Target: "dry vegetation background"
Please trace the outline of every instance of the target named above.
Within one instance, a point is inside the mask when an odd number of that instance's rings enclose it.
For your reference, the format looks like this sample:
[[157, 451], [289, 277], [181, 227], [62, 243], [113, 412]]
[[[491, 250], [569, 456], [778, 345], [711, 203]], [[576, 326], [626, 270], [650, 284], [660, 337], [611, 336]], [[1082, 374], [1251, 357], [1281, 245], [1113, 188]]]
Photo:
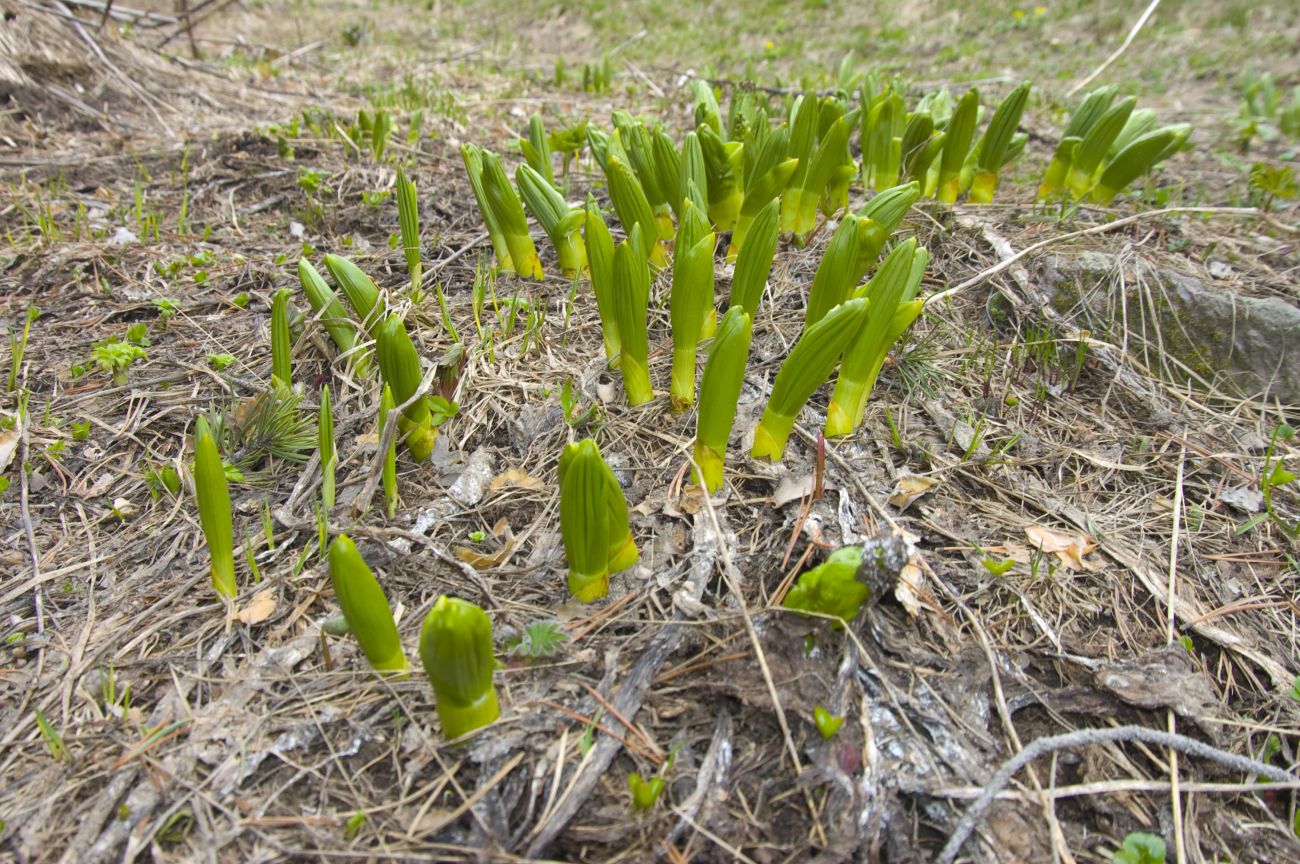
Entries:
[[[1296, 165], [1295, 140], [1237, 142], [1241, 74], [1269, 72], [1287, 87], [1300, 83], [1300, 12], [1291, 4], [1164, 3], [1098, 83], [1116, 83], [1169, 121], [1195, 124], [1194, 148], [1160, 169], [1141, 200], [1062, 216], [1031, 206], [1037, 178], [1063, 125], [1066, 93], [1122, 42], [1145, 3], [592, 3], [194, 2], [0, 1], [0, 324], [18, 338], [29, 306], [39, 307], [12, 389], [0, 394], [0, 634], [0, 859], [37, 862], [363, 860], [931, 861], [1000, 765], [1037, 739], [1073, 730], [1137, 726], [1196, 738], [1210, 754], [1127, 740], [1063, 747], [1019, 773], [982, 817], [964, 854], [981, 861], [1108, 861], [1129, 831], [1163, 835], [1172, 861], [1297, 861], [1295, 782], [1259, 784], [1228, 753], [1290, 771], [1300, 742], [1297, 630], [1297, 493], [1274, 492], [1276, 517], [1244, 531], [1277, 423], [1295, 420], [1300, 333], [1283, 331], [1244, 360], [1277, 372], [1252, 386], [1217, 366], [1201, 338], [1164, 314], [1183, 277], [1233, 300], [1297, 305], [1297, 208], [1283, 200], [1260, 214], [1246, 178], [1251, 164]], [[867, 67], [904, 75], [915, 91], [973, 81], [998, 98], [1023, 77], [1037, 83], [1024, 124], [1031, 144], [993, 206], [944, 211], [922, 201], [904, 224], [934, 255], [923, 292], [967, 286], [929, 311], [886, 371], [859, 434], [827, 445], [827, 494], [803, 498], [826, 394], [813, 399], [780, 466], [749, 462], [742, 441], [801, 322], [803, 297], [829, 231], [802, 250], [782, 248], [756, 332], [724, 494], [710, 503], [682, 484], [694, 421], [669, 415], [665, 398], [633, 411], [604, 367], [596, 309], [585, 284], [496, 280], [497, 309], [517, 297], [534, 311], [527, 322], [472, 311], [472, 287], [491, 253], [456, 148], [464, 140], [507, 154], [534, 111], [553, 129], [627, 107], [681, 132], [690, 122], [686, 80], [825, 87], [848, 49]], [[503, 719], [466, 746], [442, 742], [424, 680], [377, 681], [352, 642], [321, 631], [337, 608], [317, 551], [313, 466], [262, 458], [235, 495], [237, 538], [249, 540], [260, 575], [227, 610], [212, 593], [192, 497], [158, 487], [166, 467], [185, 467], [194, 417], [214, 410], [242, 423], [269, 377], [268, 309], [301, 254], [351, 256], [404, 308], [425, 356], [434, 361], [452, 344], [433, 297], [408, 294], [391, 187], [399, 162], [419, 185], [426, 273], [442, 286], [465, 349], [458, 404], [431, 464], [400, 463], [401, 507], [393, 520], [355, 500], [375, 464], [375, 389], [330, 365], [321, 332], [307, 325], [294, 354], [309, 414], [320, 382], [333, 382], [342, 491], [329, 529], [350, 531], [400, 609], [407, 650], [435, 596], [448, 591], [485, 606], [498, 630]], [[614, 581], [611, 600], [586, 608], [567, 599], [554, 479], [564, 442], [594, 434], [626, 488], [643, 562]], [[837, 633], [771, 608], [785, 584], [829, 549], [904, 531], [913, 539], [902, 591], [885, 590], [849, 631]], [[121, 386], [93, 366], [93, 346], [143, 324], [149, 343]], [[387, 158], [358, 154], [336, 133], [377, 107], [396, 121]], [[554, 658], [509, 654], [506, 639], [537, 620], [558, 620], [569, 640]], [[629, 812], [630, 772], [665, 776], [663, 800], [646, 815]], [[652, 375], [665, 387], [670, 353], [666, 306], [651, 304]], [[824, 743], [810, 720], [816, 704], [848, 717], [838, 737]], [[610, 91], [584, 92], [580, 69], [610, 57]], [[571, 426], [559, 396], [565, 381], [590, 419]], [[908, 474], [933, 481], [915, 501], [891, 497]], [[573, 175], [576, 198], [596, 179], [585, 159]], [[1271, 456], [1298, 472], [1294, 445], [1280, 442]]]

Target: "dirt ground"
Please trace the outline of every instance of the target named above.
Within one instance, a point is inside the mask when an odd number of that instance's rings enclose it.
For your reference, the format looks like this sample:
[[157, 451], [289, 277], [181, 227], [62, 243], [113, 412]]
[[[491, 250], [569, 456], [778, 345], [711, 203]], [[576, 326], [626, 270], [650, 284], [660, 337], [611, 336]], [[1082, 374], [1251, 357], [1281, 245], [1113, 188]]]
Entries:
[[[1245, 297], [1298, 300], [1297, 200], [1260, 201], [1247, 180], [1252, 164], [1299, 168], [1297, 140], [1263, 134], [1241, 146], [1241, 76], [1269, 72], [1285, 92], [1300, 84], [1300, 10], [1290, 4], [1164, 3], [1094, 83], [1117, 83], [1168, 122], [1194, 123], [1193, 144], [1112, 208], [1036, 209], [1033, 195], [1079, 84], [1125, 41], [1146, 4], [839, 3], [564, 3], [224, 2], [102, 4], [0, 0], [0, 303], [9, 340], [0, 412], [0, 861], [934, 861], [956, 832], [973, 828], [961, 861], [1110, 861], [1131, 831], [1163, 836], [1169, 861], [1300, 861], [1297, 781], [1265, 778], [1259, 765], [1294, 775], [1300, 741], [1298, 486], [1275, 486], [1262, 512], [1261, 477], [1298, 467], [1296, 446], [1273, 433], [1300, 410], [1269, 391], [1241, 392], [1218, 369], [1179, 358], [1179, 330], [1129, 327], [1168, 290], [1160, 273], [1184, 273]], [[490, 272], [491, 248], [458, 152], [464, 141], [498, 151], [512, 172], [530, 113], [557, 129], [625, 107], [681, 133], [691, 125], [689, 81], [705, 77], [727, 98], [734, 87], [827, 88], [847, 50], [861, 69], [900, 75], [912, 94], [973, 81], [996, 97], [1027, 77], [1037, 84], [1023, 123], [1031, 142], [992, 206], [917, 204], [900, 229], [932, 253], [922, 294], [960, 289], [930, 307], [885, 369], [859, 433], [824, 444], [824, 493], [811, 495], [828, 388], [805, 407], [785, 459], [773, 466], [745, 455], [774, 376], [802, 324], [805, 292], [831, 232], [780, 248], [756, 331], [722, 493], [709, 500], [687, 484], [695, 415], [671, 415], [666, 397], [631, 409], [605, 360], [590, 287], [559, 276], [551, 247], [533, 226], [549, 275], [536, 283]], [[321, 552], [314, 433], [319, 386], [332, 386], [340, 497], [323, 530], [353, 536], [394, 603], [409, 656], [434, 599], [450, 593], [483, 605], [495, 625], [502, 719], [466, 744], [443, 740], [425, 678], [377, 679], [351, 637], [329, 634], [338, 609]], [[461, 370], [446, 390], [459, 404], [428, 464], [399, 457], [400, 506], [390, 519], [377, 492], [377, 387], [340, 362], [298, 290], [296, 262], [345, 254], [374, 277], [433, 363], [461, 340]], [[578, 605], [566, 593], [555, 465], [565, 442], [594, 436], [625, 488], [641, 559], [597, 605]], [[232, 486], [241, 593], [228, 605], [215, 595], [188, 475], [195, 419], [221, 418], [237, 441], [244, 481]], [[865, 612], [846, 630], [783, 612], [778, 602], [800, 571], [852, 542], [898, 551]], [[1077, 292], [1141, 304], [1133, 319], [1083, 320], [1080, 304], [1048, 299], [1053, 256], [1101, 255], [1110, 272]], [[267, 421], [271, 295], [286, 286], [300, 312], [292, 363], [303, 393]], [[410, 290], [392, 189], [399, 164], [419, 186], [424, 290]], [[665, 275], [656, 282], [650, 309], [651, 378], [666, 389], [671, 348]], [[94, 363], [97, 346], [130, 338], [143, 352], [116, 382]], [[346, 138], [361, 110], [394, 120], [382, 155]], [[530, 626], [549, 620], [567, 636], [556, 654], [533, 657], [517, 645]], [[571, 170], [571, 199], [606, 195], [588, 156]], [[633, 813], [628, 776], [664, 778], [656, 806]], [[846, 719], [830, 741], [813, 724], [815, 705]], [[604, 63], [611, 87], [584, 89], [584, 66]], [[1023, 751], [1037, 757], [1008, 781], [996, 771]], [[730, 277], [718, 258], [719, 300]]]

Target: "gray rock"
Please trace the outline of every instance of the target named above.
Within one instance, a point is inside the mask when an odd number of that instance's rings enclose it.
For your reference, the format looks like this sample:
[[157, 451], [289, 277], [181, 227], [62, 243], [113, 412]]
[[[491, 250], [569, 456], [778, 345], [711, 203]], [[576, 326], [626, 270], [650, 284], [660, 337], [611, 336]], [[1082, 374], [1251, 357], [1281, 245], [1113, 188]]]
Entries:
[[[1121, 343], [1127, 326], [1129, 351], [1142, 358], [1141, 342], [1148, 343], [1147, 363], [1154, 372], [1164, 366], [1176, 375], [1186, 376], [1188, 370], [1230, 394], [1277, 399], [1288, 404], [1300, 403], [1300, 307], [1285, 298], [1249, 296], [1222, 282], [1209, 284], [1195, 277], [1167, 269], [1158, 269], [1140, 258], [1085, 252], [1049, 255], [1040, 260], [1038, 285], [1055, 310], [1078, 325], [1117, 345]], [[1161, 364], [1158, 352], [1160, 346], [1179, 363]]]

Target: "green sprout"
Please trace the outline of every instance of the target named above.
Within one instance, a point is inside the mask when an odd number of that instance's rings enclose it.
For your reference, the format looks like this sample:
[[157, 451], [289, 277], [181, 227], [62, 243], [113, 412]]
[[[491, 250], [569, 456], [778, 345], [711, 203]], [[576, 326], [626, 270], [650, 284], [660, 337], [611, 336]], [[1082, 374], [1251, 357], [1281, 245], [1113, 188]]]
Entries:
[[[831, 554], [824, 563], [803, 573], [787, 595], [783, 604], [785, 608], [822, 615], [838, 617], [844, 621], [850, 621], [857, 615], [870, 594], [870, 588], [857, 578], [863, 564], [864, 550], [859, 545], [842, 548]], [[843, 625], [836, 621], [834, 627], [839, 628]]]
[[147, 352], [140, 347], [127, 341], [117, 340], [97, 343], [93, 348], [91, 359], [100, 369], [111, 376], [114, 385], [124, 387], [127, 383], [127, 371], [135, 360], [147, 358]]
[[666, 782], [662, 777], [642, 778], [638, 772], [632, 772], [628, 777], [628, 785], [632, 795], [632, 810], [641, 812], [648, 811], [656, 805]]
[[448, 739], [457, 739], [495, 721], [500, 713], [498, 696], [492, 679], [496, 662], [493, 656], [492, 625], [486, 613], [473, 603], [443, 594], [434, 604], [421, 629], [420, 654], [424, 668], [435, 694], [437, 709], [444, 733]]
[[526, 625], [522, 634], [514, 639], [509, 648], [510, 654], [533, 659], [548, 658], [557, 655], [569, 640], [560, 623], [552, 620], [538, 620]]
[[1166, 847], [1163, 839], [1155, 835], [1137, 832], [1133, 832], [1126, 835], [1121, 849], [1116, 852], [1113, 858], [1114, 864], [1165, 864], [1166, 858]]
[[595, 442], [588, 439], [566, 445], [559, 462], [560, 507], [561, 529], [569, 566], [568, 587], [574, 597], [585, 604], [607, 596], [609, 574], [629, 568], [637, 561], [639, 554], [629, 528], [626, 499], [612, 471], [603, 459]]
[[820, 705], [815, 705], [814, 710], [814, 722], [823, 739], [829, 741], [839, 731], [845, 720], [844, 715], [834, 715]]
[[370, 663], [377, 671], [401, 673], [409, 669], [388, 601], [382, 588], [360, 554], [352, 540], [346, 535], [339, 535], [329, 549], [329, 562], [331, 579], [341, 608], [351, 630]]

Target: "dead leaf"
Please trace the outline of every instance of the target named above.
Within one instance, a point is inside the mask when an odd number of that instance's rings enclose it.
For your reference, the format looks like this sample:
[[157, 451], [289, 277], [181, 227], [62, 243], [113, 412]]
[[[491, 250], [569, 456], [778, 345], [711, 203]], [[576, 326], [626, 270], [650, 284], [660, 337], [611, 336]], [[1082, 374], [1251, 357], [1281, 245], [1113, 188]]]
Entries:
[[455, 546], [452, 551], [457, 558], [477, 570], [485, 570], [499, 566], [507, 560], [512, 553], [515, 544], [512, 536], [497, 553], [485, 554], [463, 546]]
[[911, 474], [901, 475], [897, 480], [895, 490], [887, 502], [902, 511], [906, 510], [913, 502], [939, 484], [939, 480], [933, 477]]
[[0, 472], [3, 472], [8, 466], [12, 460], [17, 449], [19, 438], [17, 428], [0, 432]]
[[1263, 508], [1264, 502], [1264, 495], [1260, 490], [1242, 486], [1225, 489], [1219, 497], [1222, 502], [1241, 512], [1251, 514], [1260, 512]]
[[269, 589], [265, 589], [256, 593], [244, 607], [233, 615], [234, 619], [248, 625], [256, 624], [266, 620], [273, 614], [277, 606], [273, 591]]
[[1044, 552], [1056, 554], [1067, 569], [1078, 571], [1091, 571], [1097, 569], [1097, 565], [1089, 564], [1083, 560], [1083, 556], [1097, 549], [1097, 544], [1085, 536], [1064, 534], [1035, 525], [1025, 527], [1025, 532], [1033, 546]]
[[912, 618], [918, 617], [921, 607], [920, 596], [924, 589], [924, 574], [920, 567], [910, 561], [899, 571], [899, 578], [894, 591], [895, 598], [904, 608]]
[[921, 598], [931, 594], [925, 583], [925, 567], [920, 550], [917, 545], [920, 541], [920, 536], [901, 530], [900, 535], [906, 545], [907, 560], [899, 571], [897, 581], [894, 586], [894, 597], [911, 617], [917, 617], [923, 605]]
[[[791, 502], [801, 500], [812, 494], [815, 489], [815, 476], [812, 472], [800, 477], [787, 476], [783, 478], [770, 499], [774, 507], [780, 508]], [[836, 487], [824, 478], [823, 485], [823, 491], [833, 491]]]
[[489, 488], [492, 492], [508, 487], [516, 487], [529, 490], [539, 490], [544, 488], [545, 484], [542, 479], [528, 475], [523, 469], [511, 467], [496, 476], [491, 480]]

